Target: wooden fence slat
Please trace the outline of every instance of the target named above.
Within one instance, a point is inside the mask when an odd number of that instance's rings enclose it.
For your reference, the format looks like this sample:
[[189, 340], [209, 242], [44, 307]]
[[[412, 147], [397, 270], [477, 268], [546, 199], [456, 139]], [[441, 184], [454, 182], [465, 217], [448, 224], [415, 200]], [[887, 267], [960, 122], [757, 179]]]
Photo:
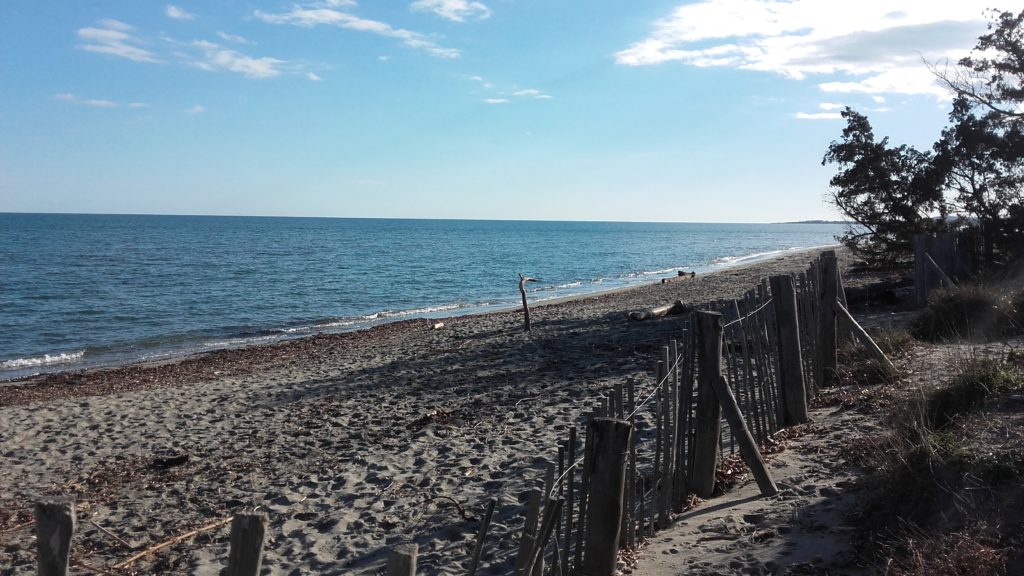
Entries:
[[232, 519], [230, 533], [230, 548], [228, 564], [226, 572], [227, 576], [258, 576], [261, 570], [267, 522], [267, 514], [258, 512], [251, 513], [236, 513]]
[[697, 312], [698, 341], [700, 345], [698, 349], [698, 375], [699, 383], [696, 419], [696, 437], [692, 485], [695, 493], [702, 498], [708, 498], [713, 494], [719, 451], [721, 420], [719, 404], [714, 394], [713, 383], [721, 375], [722, 343], [723, 329], [720, 312]]
[[619, 419], [599, 418], [591, 423], [591, 436], [594, 440], [594, 450], [589, 472], [591, 479], [587, 526], [587, 547], [581, 572], [589, 576], [612, 576], [616, 567], [625, 481], [626, 460], [632, 428], [628, 422]]
[[468, 576], [474, 576], [478, 567], [487, 533], [497, 502], [493, 497], [488, 502], [481, 524], [475, 544], [468, 572]]
[[834, 385], [836, 377], [837, 357], [836, 309], [838, 282], [837, 276], [838, 270], [838, 262], [834, 251], [829, 251], [822, 254], [821, 263], [821, 285], [818, 292], [819, 296], [818, 352], [818, 364], [822, 370], [818, 377], [817, 388]]
[[771, 286], [773, 301], [777, 319], [776, 336], [780, 370], [779, 387], [780, 385], [779, 420], [784, 426], [793, 426], [807, 421], [806, 396], [801, 353], [795, 288], [792, 277], [788, 275], [780, 275], [771, 277]]
[[388, 576], [414, 576], [417, 569], [417, 565], [418, 545], [414, 543], [398, 544], [391, 550], [387, 564], [386, 572]]
[[59, 498], [36, 503], [34, 507], [37, 547], [37, 572], [39, 576], [65, 576], [68, 572], [71, 543], [77, 524], [75, 502], [69, 498]]

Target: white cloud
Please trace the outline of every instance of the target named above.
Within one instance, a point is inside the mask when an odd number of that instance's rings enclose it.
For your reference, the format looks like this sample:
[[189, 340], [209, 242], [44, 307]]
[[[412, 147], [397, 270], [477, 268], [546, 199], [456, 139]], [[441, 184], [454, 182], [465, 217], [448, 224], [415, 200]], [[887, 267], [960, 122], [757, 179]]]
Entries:
[[524, 89], [513, 92], [512, 95], [521, 98], [544, 99], [553, 99], [550, 95], [544, 93], [539, 90], [535, 89]]
[[377, 58], [378, 61], [385, 62], [390, 61], [391, 57], [387, 55], [379, 55]]
[[318, 75], [312, 72], [308, 72], [306, 75], [306, 78], [311, 81], [320, 81], [323, 79], [322, 78], [318, 76]]
[[[842, 75], [833, 81], [821, 82], [822, 90], [843, 93], [861, 92], [874, 95], [885, 93], [929, 95], [939, 98], [948, 98], [921, 61], [955, 60], [971, 49], [985, 29], [984, 7], [974, 2], [935, 2], [928, 0], [864, 0], [841, 8], [832, 0], [702, 0], [676, 7], [668, 16], [655, 22], [650, 35], [614, 55], [619, 64], [634, 66], [652, 65], [673, 61], [699, 67], [727, 67], [776, 73], [795, 80], [812, 75]], [[1019, 10], [1024, 6], [1022, 0], [990, 0], [997, 8]]]
[[80, 49], [92, 52], [116, 56], [139, 62], [147, 62], [154, 63], [162, 61], [154, 53], [138, 46], [144, 42], [135, 36], [133, 27], [117, 20], [107, 19], [99, 22], [99, 27], [92, 27], [82, 28], [77, 31], [77, 37], [84, 42], [76, 47]]
[[[304, 74], [303, 67], [273, 57], [253, 57], [208, 40], [193, 40], [189, 42], [182, 42], [166, 35], [160, 35], [156, 41], [148, 41], [136, 32], [136, 28], [116, 20], [109, 19], [99, 21], [98, 27], [82, 28], [77, 31], [77, 36], [86, 43], [77, 46], [86, 51], [109, 54], [141, 62], [155, 63], [174, 62], [209, 71], [227, 71], [242, 74], [247, 77], [257, 79], [275, 77], [284, 74]], [[217, 31], [218, 36], [228, 41], [250, 44], [245, 38]], [[162, 49], [160, 54], [139, 46], [153, 44]]]
[[221, 31], [216, 31], [217, 36], [226, 41], [241, 44], [254, 44], [251, 41], [239, 35], [235, 35], [231, 34]]
[[432, 12], [446, 19], [457, 22], [462, 22], [468, 17], [475, 17], [479, 19], [487, 19], [491, 14], [491, 10], [485, 5], [479, 2], [463, 0], [416, 0], [409, 6], [413, 11], [426, 12]]
[[96, 108], [128, 108], [132, 109], [149, 108], [148, 104], [137, 102], [129, 102], [125, 103], [104, 99], [81, 98], [71, 93], [59, 93], [54, 96], [55, 100]]
[[371, 33], [399, 40], [403, 45], [426, 52], [439, 58], [459, 58], [460, 50], [440, 46], [427, 35], [404, 29], [394, 27], [384, 22], [359, 17], [338, 9], [353, 7], [355, 2], [327, 2], [302, 5], [293, 5], [290, 11], [279, 13], [269, 13], [257, 10], [253, 13], [256, 18], [265, 22], [275, 24], [289, 24], [302, 27], [314, 27], [320, 25], [327, 25], [345, 29]]
[[185, 114], [200, 114], [205, 112], [207, 110], [202, 105], [196, 104], [184, 110]]
[[504, 98], [487, 98], [483, 101], [488, 104], [508, 104], [510, 101]]
[[282, 60], [267, 57], [257, 58], [251, 57], [209, 41], [197, 40], [191, 44], [200, 50], [201, 56], [190, 63], [201, 69], [210, 71], [223, 70], [239, 73], [250, 78], [267, 78], [279, 76], [283, 73], [282, 66], [287, 63]]
[[167, 4], [165, 10], [165, 15], [172, 19], [183, 21], [193, 20], [196, 16], [179, 7], [172, 4]]
[[819, 104], [819, 108], [826, 111], [832, 111], [841, 110], [846, 106], [838, 103], [832, 103], [826, 102]]
[[837, 120], [843, 118], [839, 112], [823, 112], [809, 113], [799, 112], [793, 115], [795, 118], [805, 120]]

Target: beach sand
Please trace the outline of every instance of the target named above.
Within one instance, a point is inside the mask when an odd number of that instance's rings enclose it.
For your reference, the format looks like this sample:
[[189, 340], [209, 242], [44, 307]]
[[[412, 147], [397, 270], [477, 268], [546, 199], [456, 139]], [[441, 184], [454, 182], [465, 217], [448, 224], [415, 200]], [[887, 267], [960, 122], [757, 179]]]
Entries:
[[[381, 569], [391, 545], [408, 541], [419, 543], [421, 574], [464, 574], [484, 505], [489, 497], [499, 498], [479, 573], [504, 574], [518, 544], [523, 492], [535, 486], [566, 433], [611, 385], [628, 377], [650, 380], [660, 346], [679, 333], [679, 317], [631, 323], [625, 313], [678, 300], [692, 304], [738, 296], [771, 274], [804, 271], [815, 252], [793, 252], [773, 259], [685, 279], [533, 307], [533, 333], [523, 333], [520, 310], [439, 320], [408, 320], [357, 332], [318, 336], [270, 345], [214, 352], [167, 363], [48, 375], [0, 386], [0, 573], [34, 574], [35, 558], [31, 503], [51, 495], [73, 495], [78, 501], [78, 528], [72, 554], [77, 573], [111, 566], [154, 544], [230, 516], [233, 511], [258, 509], [270, 515], [264, 565], [274, 574], [367, 574]], [[139, 560], [124, 572], [217, 574], [227, 559], [227, 527], [205, 532]]]

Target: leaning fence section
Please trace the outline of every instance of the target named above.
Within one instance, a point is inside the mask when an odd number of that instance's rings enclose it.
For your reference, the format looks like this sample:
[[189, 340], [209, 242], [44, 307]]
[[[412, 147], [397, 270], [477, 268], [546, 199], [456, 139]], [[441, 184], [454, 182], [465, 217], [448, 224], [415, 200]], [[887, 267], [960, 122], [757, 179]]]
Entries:
[[[544, 476], [541, 489], [530, 493], [513, 574], [610, 574], [615, 565], [590, 562], [591, 553], [607, 558], [608, 534], [602, 534], [594, 519], [616, 513], [615, 548], [632, 548], [672, 522], [672, 516], [685, 510], [693, 496], [708, 498], [714, 493], [716, 467], [722, 457], [742, 451], [745, 437], [763, 446], [780, 429], [806, 421], [808, 403], [819, 387], [829, 385], [835, 373], [836, 327], [836, 302], [843, 299], [835, 252], [825, 252], [800, 274], [779, 276], [763, 281], [739, 298], [705, 303], [679, 321], [679, 337], [663, 345], [654, 363], [654, 380], [643, 382], [631, 378], [608, 389], [582, 417], [583, 429], [570, 428]], [[630, 429], [622, 460], [622, 493], [613, 498], [594, 488], [595, 463], [609, 456], [597, 435], [608, 420], [621, 422]], [[725, 382], [737, 419], [730, 422], [719, 408], [723, 401], [713, 388], [714, 382]]]

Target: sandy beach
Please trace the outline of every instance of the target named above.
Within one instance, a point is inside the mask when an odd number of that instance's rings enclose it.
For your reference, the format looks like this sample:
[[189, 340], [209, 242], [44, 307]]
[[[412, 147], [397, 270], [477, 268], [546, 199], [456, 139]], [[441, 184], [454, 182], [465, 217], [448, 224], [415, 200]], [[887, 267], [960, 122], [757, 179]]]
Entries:
[[[479, 573], [506, 574], [517, 544], [524, 490], [534, 486], [565, 433], [609, 386], [628, 377], [651, 379], [658, 348], [677, 333], [678, 317], [631, 323], [625, 313], [678, 300], [692, 304], [738, 296], [771, 274], [803, 271], [815, 253], [804, 251], [705, 275], [534, 307], [532, 334], [523, 333], [521, 311], [448, 318], [435, 330], [436, 320], [408, 320], [358, 332], [318, 336], [271, 345], [215, 352], [167, 363], [48, 375], [0, 386], [0, 573], [35, 573], [31, 502], [50, 495], [72, 495], [78, 501], [78, 526], [73, 553], [74, 571], [104, 570], [150, 546], [230, 516], [234, 510], [264, 510], [271, 520], [263, 564], [272, 574], [371, 574], [382, 567], [390, 545], [410, 541], [418, 543], [421, 574], [464, 574], [485, 500], [499, 498]], [[227, 529], [222, 527], [166, 548], [116, 573], [217, 574], [227, 558]]]

